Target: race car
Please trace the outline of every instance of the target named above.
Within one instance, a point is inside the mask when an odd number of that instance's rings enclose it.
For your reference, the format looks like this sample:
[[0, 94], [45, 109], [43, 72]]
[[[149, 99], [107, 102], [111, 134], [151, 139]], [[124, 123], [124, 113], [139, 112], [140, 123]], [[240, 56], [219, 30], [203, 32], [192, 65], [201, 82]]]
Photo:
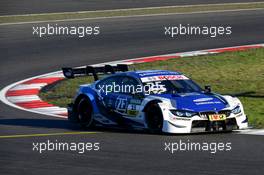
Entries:
[[[153, 133], [181, 133], [204, 132], [230, 131], [237, 129], [244, 129], [248, 127], [248, 119], [244, 112], [243, 106], [238, 98], [227, 95], [222, 95], [211, 92], [211, 87], [206, 85], [204, 89], [184, 74], [179, 72], [164, 70], [129, 71], [127, 65], [118, 65], [114, 66], [108, 65], [101, 67], [93, 67], [89, 66], [81, 68], [62, 68], [65, 78], [73, 78], [77, 76], [89, 75], [93, 75], [95, 81], [93, 83], [81, 85], [73, 101], [68, 107], [68, 119], [73, 122], [77, 122], [83, 127], [101, 126], [126, 128], [140, 130], [147, 130]], [[98, 74], [107, 74], [104, 78], [98, 80]]]

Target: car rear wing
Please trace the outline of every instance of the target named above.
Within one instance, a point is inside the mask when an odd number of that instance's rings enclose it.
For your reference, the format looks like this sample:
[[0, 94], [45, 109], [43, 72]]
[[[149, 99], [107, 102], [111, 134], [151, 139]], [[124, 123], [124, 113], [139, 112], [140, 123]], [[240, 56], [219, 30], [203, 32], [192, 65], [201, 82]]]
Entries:
[[124, 72], [128, 71], [128, 65], [122, 64], [118, 64], [115, 66], [107, 65], [99, 67], [88, 66], [80, 68], [74, 68], [66, 67], [62, 68], [63, 74], [66, 78], [74, 78], [80, 76], [87, 76], [91, 75], [93, 76], [95, 81], [99, 80], [98, 79], [98, 74], [109, 74], [109, 73], [113, 74], [116, 72]]

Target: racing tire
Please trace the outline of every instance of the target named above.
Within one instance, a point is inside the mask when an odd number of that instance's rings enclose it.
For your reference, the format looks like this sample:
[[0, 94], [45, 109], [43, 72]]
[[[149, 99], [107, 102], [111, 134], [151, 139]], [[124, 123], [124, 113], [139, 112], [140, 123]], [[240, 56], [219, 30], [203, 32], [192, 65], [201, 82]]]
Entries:
[[77, 105], [77, 115], [79, 123], [80, 123], [81, 127], [86, 128], [90, 128], [92, 126], [93, 122], [93, 110], [90, 100], [86, 98], [81, 98], [83, 99], [80, 99]]
[[163, 123], [163, 117], [162, 112], [158, 104], [156, 103], [152, 103], [148, 105], [145, 111], [146, 121], [148, 128], [148, 129], [151, 133], [158, 134], [162, 133]]

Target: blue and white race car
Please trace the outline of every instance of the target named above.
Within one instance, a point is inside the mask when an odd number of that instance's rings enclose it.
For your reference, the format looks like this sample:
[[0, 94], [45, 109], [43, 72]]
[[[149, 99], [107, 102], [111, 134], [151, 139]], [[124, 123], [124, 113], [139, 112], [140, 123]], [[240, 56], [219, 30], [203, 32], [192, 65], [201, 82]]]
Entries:
[[[90, 127], [95, 125], [126, 128], [133, 129], [148, 130], [154, 133], [183, 133], [200, 132], [223, 131], [238, 129], [243, 129], [248, 127], [248, 121], [243, 109], [243, 106], [238, 98], [227, 95], [221, 95], [211, 92], [210, 86], [207, 86], [203, 89], [185, 75], [179, 72], [163, 70], [129, 71], [127, 65], [121, 65], [113, 66], [107, 65], [104, 67], [99, 67], [95, 68], [90, 66], [83, 68], [63, 68], [64, 77], [71, 78], [83, 75], [93, 75], [95, 79], [95, 83], [81, 85], [73, 102], [68, 108], [68, 120], [80, 123], [84, 127]], [[98, 74], [103, 74], [112, 73], [99, 81]]]

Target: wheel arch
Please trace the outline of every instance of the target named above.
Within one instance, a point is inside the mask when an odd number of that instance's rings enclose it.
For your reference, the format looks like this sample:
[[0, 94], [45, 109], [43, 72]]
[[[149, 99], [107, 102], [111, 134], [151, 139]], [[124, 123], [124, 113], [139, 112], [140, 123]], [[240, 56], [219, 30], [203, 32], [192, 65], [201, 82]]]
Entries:
[[77, 106], [81, 99], [86, 98], [88, 101], [89, 99], [90, 104], [91, 103], [93, 109], [94, 107], [95, 104], [94, 104], [92, 99], [95, 99], [93, 98], [91, 98], [91, 94], [79, 94], [75, 99], [73, 105], [74, 110], [76, 111], [77, 110]]
[[[162, 110], [158, 103], [163, 102], [159, 99], [154, 99], [150, 101], [149, 101], [145, 106], [143, 110], [144, 114], [145, 122], [146, 126], [151, 133], [162, 133], [163, 128], [164, 118]], [[161, 114], [159, 115], [161, 118], [161, 122], [160, 126], [156, 127], [157, 126], [155, 123], [153, 126], [153, 117], [152, 115], [148, 115], [152, 112], [150, 111], [154, 112], [153, 111], [151, 107], [149, 111], [148, 108], [149, 110], [149, 106], [153, 105], [154, 103], [156, 107], [155, 106], [156, 110], [158, 107], [158, 112]], [[153, 112], [156, 114], [158, 113]], [[154, 125], [155, 127], [153, 127]], [[155, 122], [155, 119], [154, 120]]]
[[146, 109], [151, 105], [155, 103], [159, 103], [162, 102], [162, 101], [158, 99], [153, 99], [155, 100], [152, 100], [148, 102], [147, 103], [145, 106], [143, 110], [143, 112], [146, 112]]

